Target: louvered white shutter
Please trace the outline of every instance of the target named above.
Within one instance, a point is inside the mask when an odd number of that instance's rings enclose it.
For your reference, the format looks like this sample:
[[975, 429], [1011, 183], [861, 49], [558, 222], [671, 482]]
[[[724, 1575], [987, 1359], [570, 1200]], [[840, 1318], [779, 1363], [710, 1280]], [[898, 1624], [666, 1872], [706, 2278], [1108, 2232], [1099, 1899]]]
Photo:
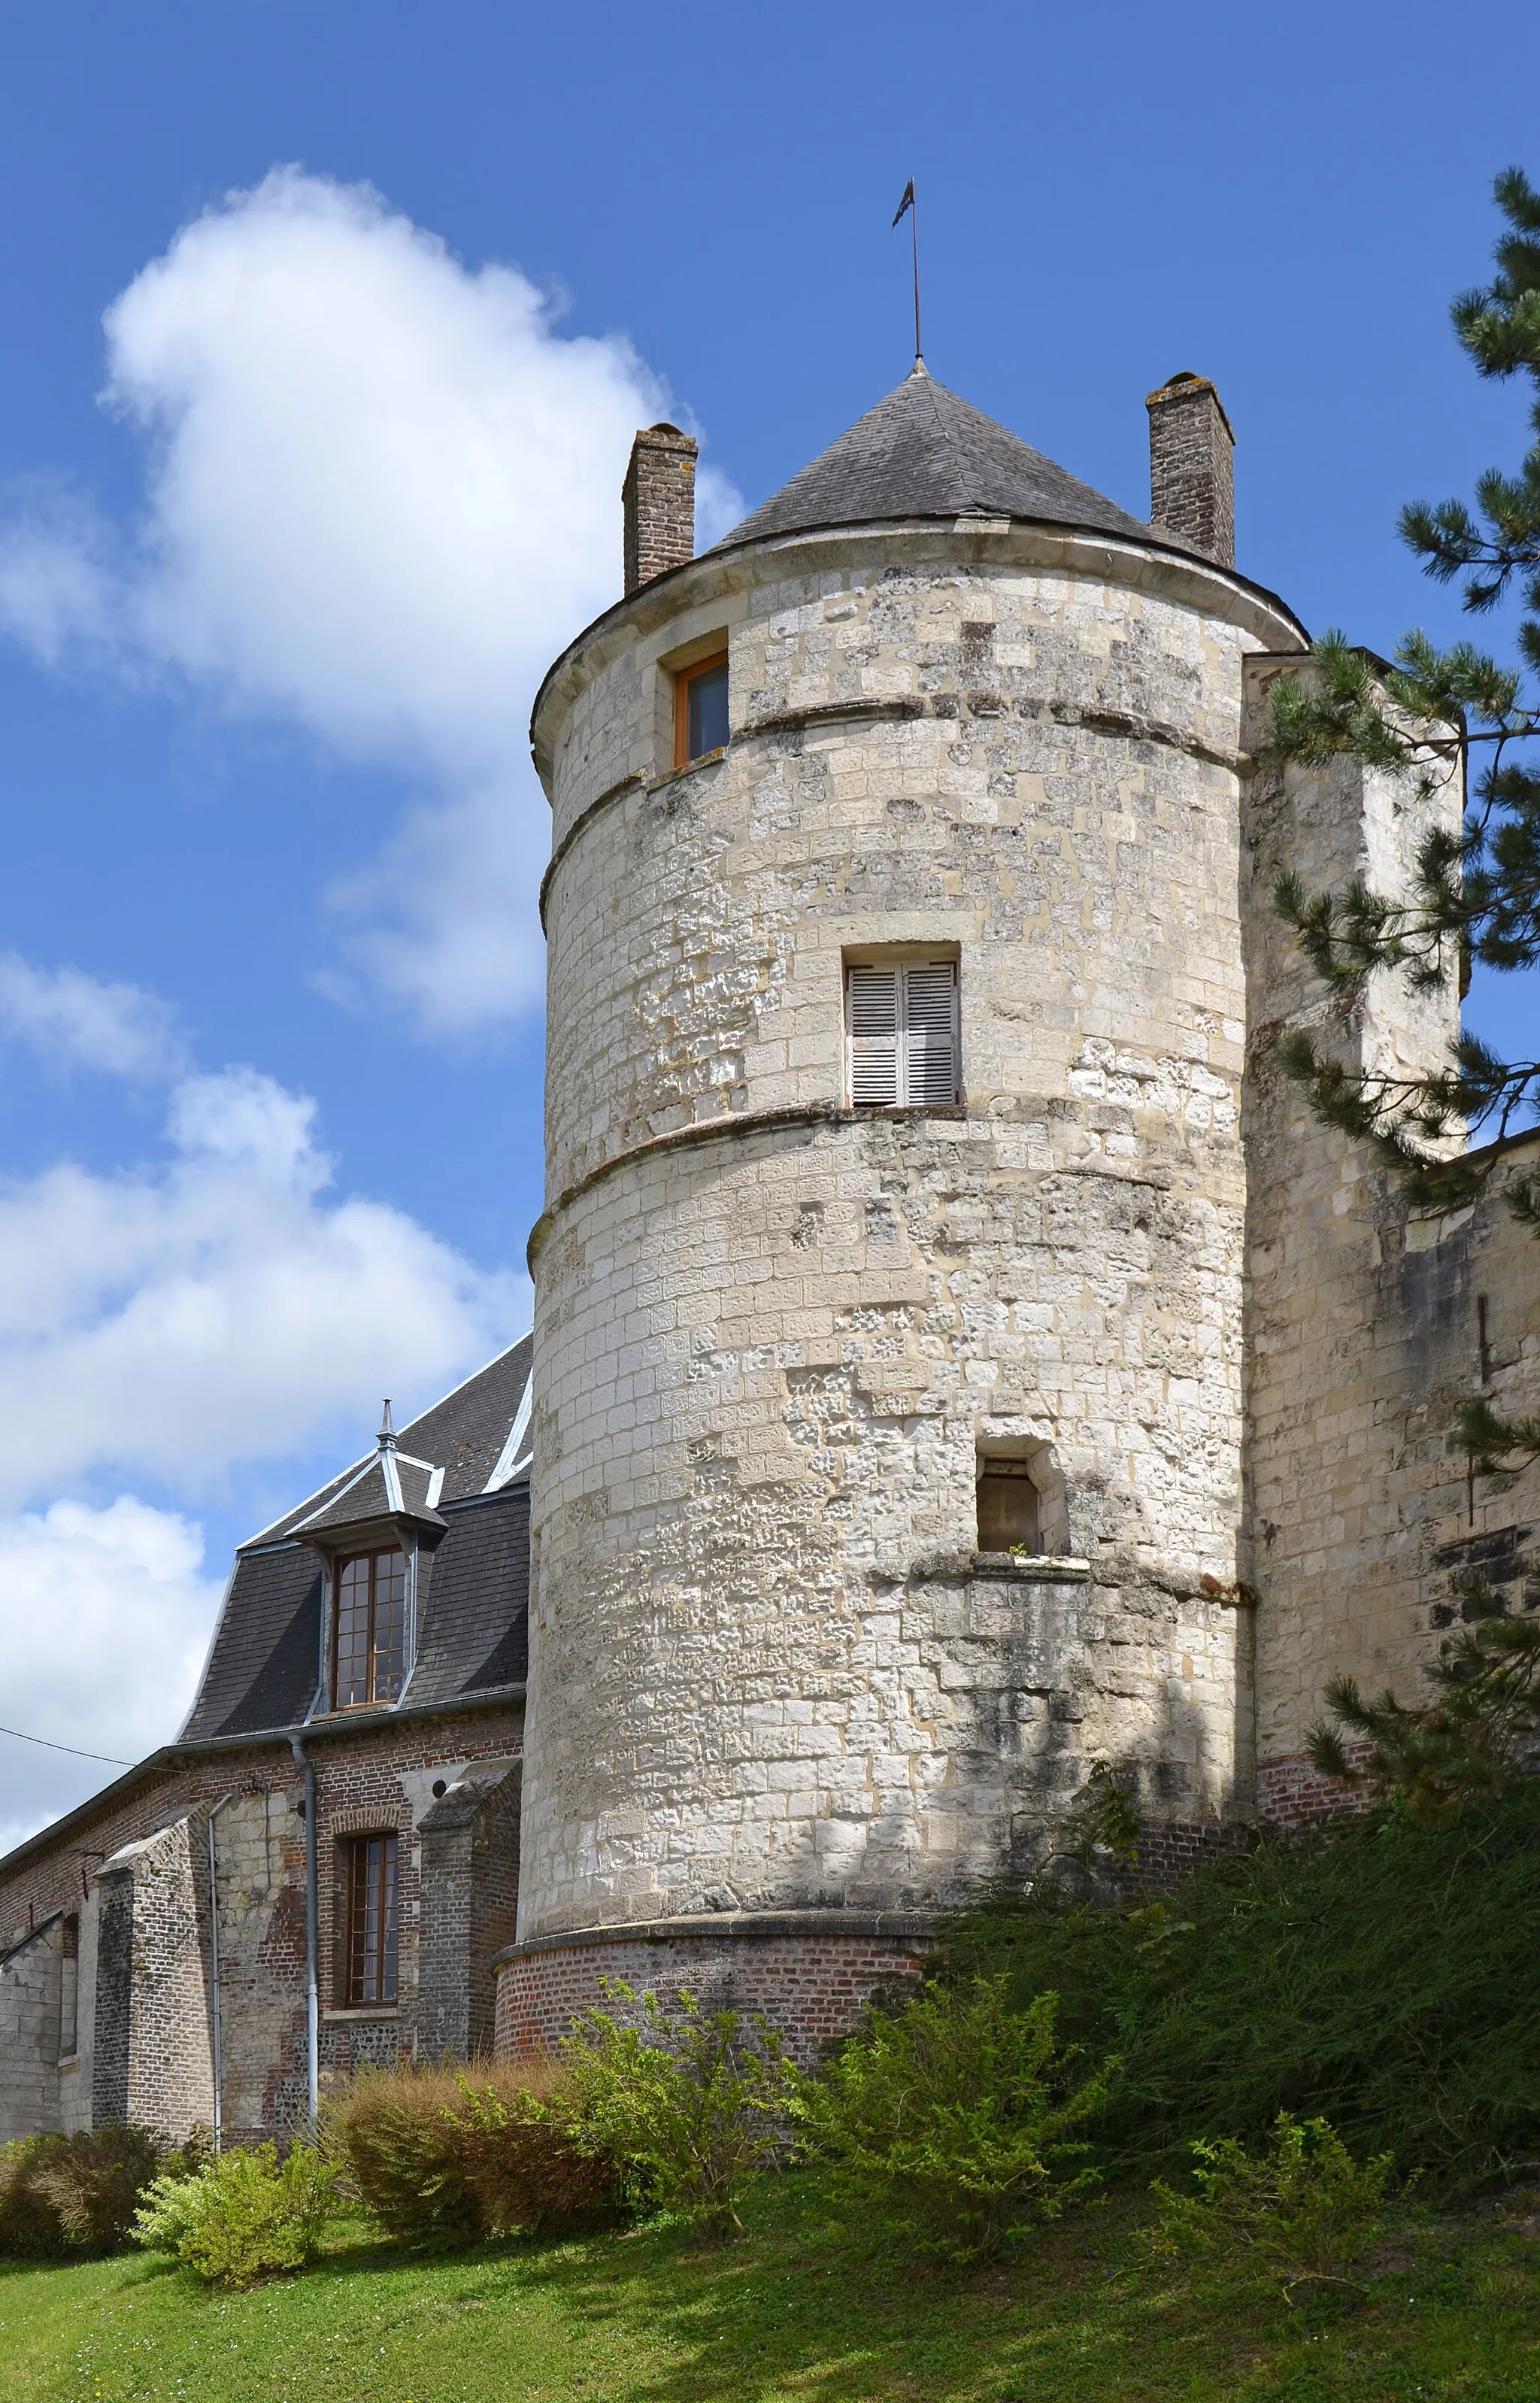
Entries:
[[956, 967], [952, 962], [911, 966], [902, 969], [903, 1079], [902, 1100], [914, 1106], [953, 1105], [958, 1096], [956, 1025]]
[[894, 968], [853, 966], [848, 970], [847, 1003], [850, 1049], [850, 1095], [853, 1104], [872, 1106], [892, 1105], [899, 1100], [899, 972]]

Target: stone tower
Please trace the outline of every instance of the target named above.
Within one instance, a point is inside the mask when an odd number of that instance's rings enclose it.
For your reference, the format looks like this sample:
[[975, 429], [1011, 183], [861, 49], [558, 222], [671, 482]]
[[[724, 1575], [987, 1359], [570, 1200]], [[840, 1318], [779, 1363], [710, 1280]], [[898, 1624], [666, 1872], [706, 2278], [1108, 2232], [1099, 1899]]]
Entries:
[[[669, 1965], [755, 2001], [793, 1983], [846, 1995], [985, 1873], [1040, 1861], [1094, 1764], [1117, 1764], [1177, 1848], [1250, 1788], [1249, 1628], [1238, 1606], [1245, 1181], [1239, 1116], [1246, 1021], [1240, 745], [1248, 657], [1301, 651], [1296, 618], [1227, 563], [1230, 503], [1186, 460], [1153, 528], [1124, 513], [916, 368], [903, 384], [709, 554], [691, 559], [689, 538], [572, 645], [545, 679], [532, 729], [555, 828], [543, 900], [548, 942], [548, 1206], [530, 1244], [536, 1296], [531, 1702], [512, 2026], [544, 2024], [597, 1970], [653, 1978]], [[1158, 442], [1214, 389], [1187, 377], [1151, 414]], [[634, 464], [627, 493], [673, 466], [681, 437], [662, 428]], [[1204, 429], [1186, 449], [1228, 480], [1229, 447]]]

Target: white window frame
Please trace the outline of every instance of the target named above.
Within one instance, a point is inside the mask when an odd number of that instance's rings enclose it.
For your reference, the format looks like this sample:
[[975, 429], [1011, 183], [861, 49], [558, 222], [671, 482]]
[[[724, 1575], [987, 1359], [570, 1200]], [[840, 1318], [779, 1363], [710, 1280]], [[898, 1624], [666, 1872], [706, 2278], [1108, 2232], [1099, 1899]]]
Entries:
[[[847, 958], [844, 963], [846, 1105], [858, 1109], [930, 1109], [957, 1107], [962, 1098], [959, 959], [955, 954], [895, 960]], [[947, 979], [945, 1076], [937, 1076], [936, 979]], [[891, 998], [883, 1024], [883, 982]]]

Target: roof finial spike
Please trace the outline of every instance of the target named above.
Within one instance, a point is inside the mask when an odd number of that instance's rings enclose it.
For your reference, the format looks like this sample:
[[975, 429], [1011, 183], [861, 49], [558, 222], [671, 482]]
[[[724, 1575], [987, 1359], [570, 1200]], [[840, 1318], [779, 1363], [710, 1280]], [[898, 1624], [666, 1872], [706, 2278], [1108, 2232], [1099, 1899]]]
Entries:
[[378, 1438], [379, 1450], [382, 1452], [395, 1450], [395, 1438], [393, 1424], [391, 1402], [387, 1396], [382, 1404], [382, 1420]]
[[908, 213], [911, 218], [915, 339], [915, 361], [911, 375], [925, 376], [921, 332], [920, 282], [918, 254], [918, 207], [914, 179], [909, 177], [893, 221], [895, 229]]

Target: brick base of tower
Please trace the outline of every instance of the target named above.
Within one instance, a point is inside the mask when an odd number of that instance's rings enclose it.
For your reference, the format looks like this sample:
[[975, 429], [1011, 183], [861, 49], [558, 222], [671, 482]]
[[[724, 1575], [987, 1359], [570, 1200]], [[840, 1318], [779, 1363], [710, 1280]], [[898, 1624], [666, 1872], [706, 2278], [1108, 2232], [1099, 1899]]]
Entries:
[[606, 2006], [602, 1980], [616, 1979], [669, 2006], [687, 1990], [708, 2010], [728, 2008], [763, 2016], [798, 2063], [810, 2066], [829, 2044], [853, 2032], [868, 2002], [918, 1981], [942, 1923], [933, 1914], [813, 1910], [713, 1914], [576, 1932], [509, 1948], [497, 1958], [496, 2050], [500, 2056], [560, 2040], [583, 2011]]

